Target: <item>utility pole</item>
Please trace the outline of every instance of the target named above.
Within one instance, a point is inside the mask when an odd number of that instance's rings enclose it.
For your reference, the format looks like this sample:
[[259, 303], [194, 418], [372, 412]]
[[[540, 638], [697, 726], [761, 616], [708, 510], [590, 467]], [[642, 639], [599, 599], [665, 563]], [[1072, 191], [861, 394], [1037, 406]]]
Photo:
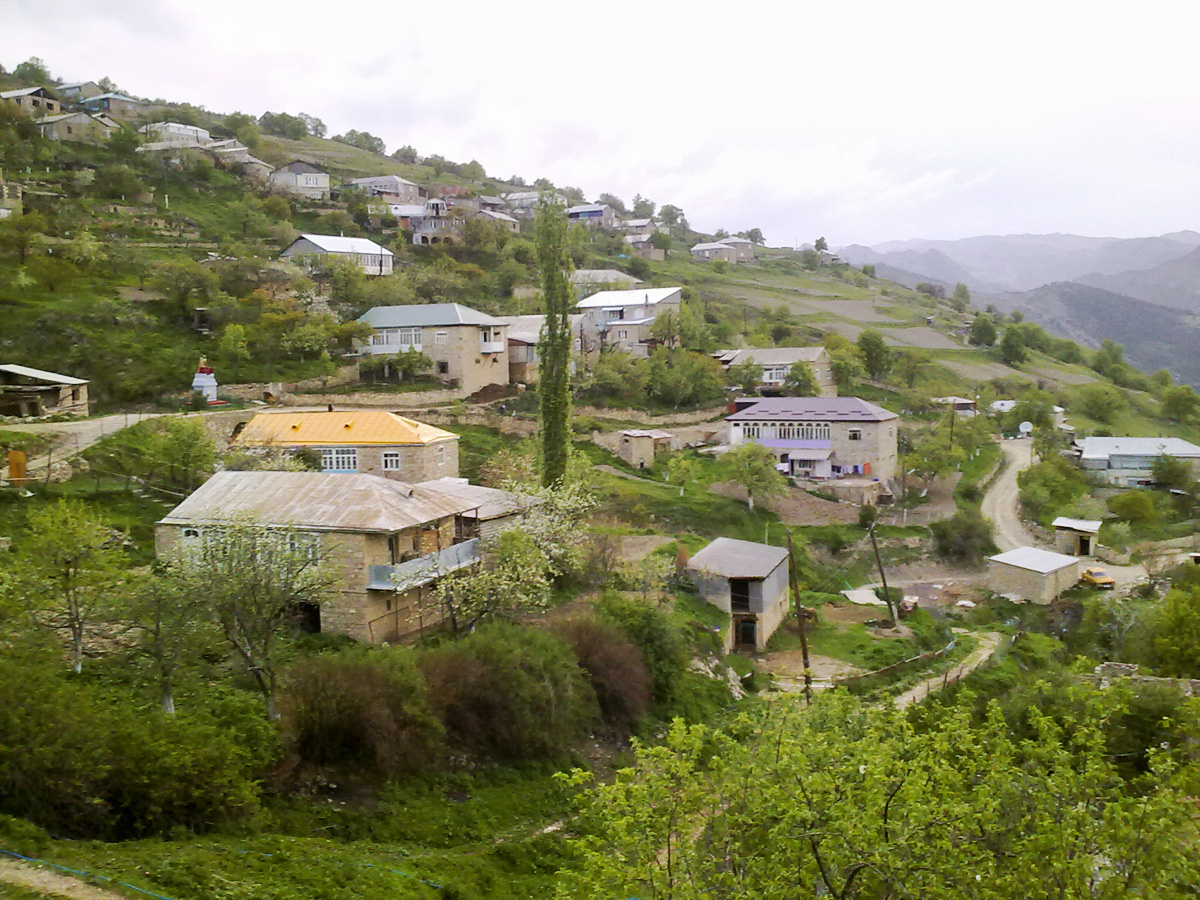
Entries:
[[804, 692], [806, 705], [811, 704], [812, 694], [812, 681], [806, 633], [806, 626], [808, 610], [799, 603], [799, 588], [793, 544], [790, 529], [787, 535], [787, 545], [789, 565], [789, 578], [794, 605], [796, 610], [801, 646], [804, 681]]
[[898, 611], [894, 605], [887, 585], [885, 573], [877, 543], [875, 531], [876, 527], [874, 522], [868, 532], [870, 537], [880, 576], [883, 587], [885, 601], [893, 620], [894, 626], [898, 625], [899, 619]]

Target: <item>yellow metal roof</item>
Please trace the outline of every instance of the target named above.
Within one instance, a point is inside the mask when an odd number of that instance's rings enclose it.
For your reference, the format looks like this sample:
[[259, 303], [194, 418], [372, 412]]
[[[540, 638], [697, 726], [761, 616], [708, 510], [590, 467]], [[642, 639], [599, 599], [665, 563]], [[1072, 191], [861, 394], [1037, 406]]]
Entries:
[[343, 446], [428, 444], [445, 440], [458, 440], [458, 435], [387, 411], [369, 410], [261, 413], [254, 416], [236, 438], [235, 443], [244, 446]]

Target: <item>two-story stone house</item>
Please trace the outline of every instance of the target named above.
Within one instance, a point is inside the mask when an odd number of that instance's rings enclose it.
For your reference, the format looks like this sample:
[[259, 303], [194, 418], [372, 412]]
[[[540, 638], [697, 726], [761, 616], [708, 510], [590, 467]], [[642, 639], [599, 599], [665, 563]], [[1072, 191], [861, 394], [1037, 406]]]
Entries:
[[854, 397], [808, 398], [768, 398], [738, 402], [743, 407], [725, 419], [729, 424], [729, 445], [735, 447], [747, 442], [759, 443], [775, 453], [779, 467], [789, 475], [819, 479], [861, 476], [873, 478], [885, 483], [894, 479], [897, 472], [897, 415], [872, 403]]
[[408, 482], [416, 482], [457, 476], [459, 435], [384, 410], [348, 410], [308, 412], [283, 411], [258, 413], [236, 431], [233, 446], [250, 450], [280, 448], [288, 450], [311, 449], [321, 454], [323, 472], [371, 474]]
[[324, 200], [330, 197], [330, 175], [319, 167], [307, 162], [296, 160], [275, 170], [270, 177], [270, 182], [278, 189], [287, 193], [312, 199]]
[[225, 471], [213, 476], [156, 524], [155, 542], [159, 559], [198, 551], [206, 541], [218, 539], [223, 529], [240, 523], [287, 534], [289, 541], [318, 555], [337, 577], [337, 583], [317, 610], [304, 610], [318, 630], [373, 642], [394, 641], [440, 623], [442, 615], [427, 599], [431, 586], [447, 573], [479, 562], [478, 540], [471, 532], [474, 520], [467, 515], [479, 505], [476, 501], [424, 487], [365, 474], [347, 475], [303, 472]]
[[489, 385], [507, 385], [509, 381], [507, 326], [503, 320], [455, 303], [374, 307], [358, 319], [374, 329], [370, 339], [358, 346], [361, 353], [373, 355], [402, 353], [414, 348], [434, 361], [436, 376], [471, 394]]
[[341, 259], [358, 265], [365, 275], [390, 275], [393, 269], [393, 255], [391, 251], [366, 238], [351, 238], [340, 236], [309, 234], [302, 235], [280, 253], [282, 258], [302, 263], [331, 258]]
[[679, 287], [612, 290], [600, 291], [580, 301], [576, 306], [599, 331], [604, 346], [617, 347], [642, 356], [648, 353], [652, 329], [657, 316], [667, 312], [678, 314], [682, 293]]
[[837, 395], [836, 384], [832, 374], [830, 353], [823, 346], [790, 348], [752, 348], [719, 351], [713, 355], [727, 372], [731, 366], [752, 363], [762, 367], [759, 391], [765, 395], [778, 394], [782, 391], [792, 366], [798, 362], [805, 362], [809, 367], [818, 386], [820, 397], [831, 397]]
[[421, 190], [418, 185], [397, 175], [383, 175], [359, 178], [351, 180], [350, 184], [355, 188], [364, 192], [371, 196], [383, 198], [389, 202], [394, 203], [415, 204], [420, 202], [422, 197]]

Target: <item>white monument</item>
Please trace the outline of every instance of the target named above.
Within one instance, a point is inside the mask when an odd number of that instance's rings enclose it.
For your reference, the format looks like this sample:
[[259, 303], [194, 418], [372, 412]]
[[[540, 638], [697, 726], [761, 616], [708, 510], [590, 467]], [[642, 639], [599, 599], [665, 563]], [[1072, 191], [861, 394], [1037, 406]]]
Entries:
[[217, 394], [218, 384], [213, 369], [207, 363], [206, 357], [201, 357], [191, 385], [193, 392], [200, 392], [209, 404], [217, 404]]

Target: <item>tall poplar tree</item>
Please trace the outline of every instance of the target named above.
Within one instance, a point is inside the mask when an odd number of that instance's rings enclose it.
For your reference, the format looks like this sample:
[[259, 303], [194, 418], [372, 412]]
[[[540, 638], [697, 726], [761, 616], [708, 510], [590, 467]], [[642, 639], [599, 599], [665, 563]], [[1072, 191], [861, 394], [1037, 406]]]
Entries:
[[539, 393], [542, 446], [542, 483], [548, 487], [560, 485], [565, 475], [569, 451], [570, 382], [571, 327], [569, 321], [572, 293], [567, 274], [568, 264], [565, 209], [548, 194], [543, 194], [540, 200], [536, 226], [538, 258], [543, 288], [545, 322], [540, 341], [540, 378]]

